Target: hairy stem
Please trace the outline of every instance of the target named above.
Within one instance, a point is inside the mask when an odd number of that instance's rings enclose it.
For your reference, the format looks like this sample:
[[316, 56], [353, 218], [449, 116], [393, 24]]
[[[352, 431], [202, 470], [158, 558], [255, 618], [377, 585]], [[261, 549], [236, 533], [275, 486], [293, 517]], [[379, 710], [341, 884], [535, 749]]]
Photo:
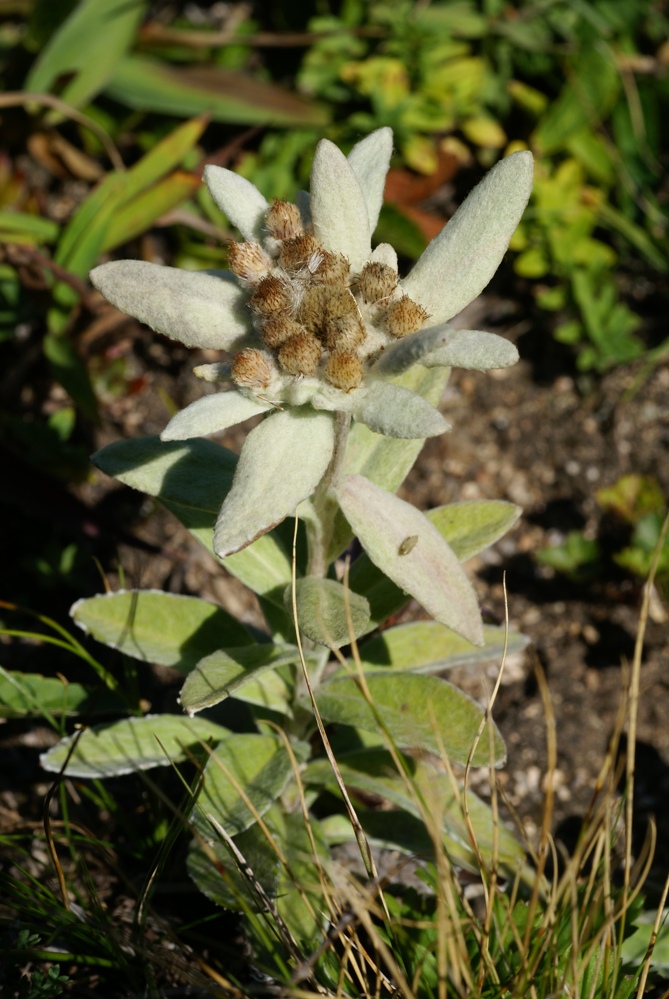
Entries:
[[331, 491], [336, 484], [342, 472], [351, 419], [349, 413], [335, 412], [335, 439], [332, 459], [316, 491], [313, 501], [313, 516], [307, 521], [308, 559], [307, 575], [323, 577], [327, 574], [328, 566], [327, 554], [332, 539], [338, 505]]

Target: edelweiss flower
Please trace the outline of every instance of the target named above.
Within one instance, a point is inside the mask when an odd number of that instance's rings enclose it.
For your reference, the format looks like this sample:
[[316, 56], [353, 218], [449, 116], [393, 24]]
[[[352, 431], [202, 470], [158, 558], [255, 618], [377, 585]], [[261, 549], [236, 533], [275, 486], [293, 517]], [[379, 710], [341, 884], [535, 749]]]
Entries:
[[407, 278], [399, 279], [396, 252], [387, 243], [371, 248], [371, 236], [378, 220], [392, 147], [392, 131], [384, 127], [357, 144], [347, 157], [327, 139], [318, 143], [312, 170], [310, 194], [298, 198], [299, 206], [279, 201], [270, 204], [250, 182], [226, 169], [208, 166], [204, 177], [214, 199], [245, 239], [230, 246], [230, 272], [190, 272], [138, 261], [118, 261], [99, 266], [91, 275], [92, 282], [112, 304], [186, 346], [223, 350], [234, 356], [231, 364], [204, 365], [195, 372], [208, 381], [229, 381], [233, 387], [195, 401], [172, 419], [161, 436], [170, 442], [215, 433], [259, 413], [273, 411], [245, 440], [231, 490], [221, 509], [214, 536], [214, 549], [221, 558], [240, 550], [289, 515], [316, 489], [334, 456], [337, 414], [347, 414], [379, 434], [401, 438], [426, 438], [450, 429], [441, 414], [423, 397], [390, 381], [412, 365], [489, 369], [509, 366], [517, 360], [516, 348], [498, 336], [480, 331], [452, 329], [447, 323], [481, 292], [497, 269], [530, 195], [533, 162], [530, 152], [515, 153], [495, 166], [425, 251]]

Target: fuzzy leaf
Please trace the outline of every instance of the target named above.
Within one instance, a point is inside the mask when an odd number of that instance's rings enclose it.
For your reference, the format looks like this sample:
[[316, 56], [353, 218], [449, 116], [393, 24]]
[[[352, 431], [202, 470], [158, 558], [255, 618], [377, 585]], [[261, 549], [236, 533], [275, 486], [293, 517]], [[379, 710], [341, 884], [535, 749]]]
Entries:
[[173, 268], [138, 260], [120, 260], [102, 264], [90, 273], [91, 282], [112, 305], [150, 326], [154, 330], [182, 343], [186, 346], [235, 352], [248, 344], [253, 335], [245, 304], [245, 295], [231, 276], [223, 272], [219, 275]]
[[[177, 442], [161, 442], [156, 436], [112, 443], [93, 455], [92, 461], [102, 471], [128, 485], [157, 497], [194, 534], [207, 550], [211, 552], [214, 524], [222, 503], [230, 488], [238, 457], [226, 449], [208, 440], [196, 438], [185, 444]], [[277, 535], [273, 533], [260, 538], [251, 546], [226, 560], [226, 569], [260, 595], [271, 601], [284, 613], [283, 593], [291, 580], [291, 562]]]
[[[308, 833], [301, 812], [286, 813], [276, 803], [265, 813], [264, 822], [275, 842], [270, 842], [265, 832], [257, 823], [235, 837], [235, 844], [266, 893], [275, 903], [277, 912], [295, 940], [306, 952], [315, 948], [323, 933], [325, 904], [320, 891], [320, 873], [313, 856], [314, 843], [321, 861], [327, 861], [329, 854], [318, 821], [310, 814]], [[237, 869], [224, 843], [215, 840], [206, 853], [195, 838], [190, 845], [187, 863], [189, 873], [200, 890], [215, 903], [233, 911], [247, 911], [251, 899], [247, 879]], [[276, 845], [285, 859], [285, 865], [279, 861]], [[211, 850], [217, 862], [212, 863]]]
[[272, 414], [248, 435], [243, 446], [232, 487], [223, 504], [217, 520], [214, 537], [214, 550], [222, 559], [240, 550], [295, 512], [297, 505], [311, 494], [325, 473], [335, 444], [332, 414], [303, 409], [289, 409]]
[[205, 782], [192, 815], [192, 820], [196, 828], [208, 838], [212, 836], [213, 828], [207, 817], [210, 813], [230, 836], [234, 836], [255, 824], [257, 815], [263, 815], [283, 791], [292, 775], [291, 760], [281, 740], [273, 736], [248, 733], [234, 733], [219, 743], [208, 761], [204, 771]]
[[[465, 501], [446, 505], [427, 512], [426, 517], [433, 523], [459, 560], [463, 562], [492, 544], [508, 530], [518, 518], [520, 509], [513, 504], [502, 501]], [[363, 553], [353, 563], [350, 574], [350, 585], [357, 592], [364, 592], [369, 601], [372, 614], [370, 626], [374, 628], [406, 604], [407, 598], [400, 587], [393, 582]]]
[[6, 670], [0, 666], [0, 718], [12, 718], [35, 717], [52, 715], [59, 718], [65, 715], [107, 715], [124, 712], [127, 706], [119, 695], [108, 690], [86, 687], [78, 683], [68, 683], [61, 677], [46, 677], [38, 674]]
[[445, 322], [455, 316], [483, 290], [499, 266], [528, 201], [532, 189], [533, 163], [531, 152], [517, 152], [502, 160], [491, 170], [471, 193], [442, 231], [432, 240], [408, 276], [401, 283], [403, 291], [427, 310], [434, 325]]
[[465, 561], [496, 542], [510, 530], [520, 517], [522, 509], [515, 504], [500, 500], [474, 500], [454, 502], [432, 509], [425, 514], [447, 541], [459, 560]]
[[163, 441], [184, 440], [216, 433], [272, 408], [270, 404], [250, 399], [234, 389], [204, 396], [190, 404], [176, 414], [167, 425], [160, 436]]
[[[434, 618], [478, 646], [483, 643], [481, 618], [475, 593], [451, 549], [437, 529], [416, 508], [358, 475], [346, 477], [336, 491], [343, 512], [373, 563], [397, 585], [417, 599]], [[409, 551], [405, 551], [404, 543], [408, 538], [417, 539]]]
[[187, 678], [181, 691], [180, 702], [187, 714], [192, 715], [229, 697], [250, 680], [268, 670], [299, 662], [299, 652], [295, 646], [261, 644], [235, 648], [219, 649], [202, 658]]
[[[297, 616], [301, 631], [314, 642], [333, 648], [339, 648], [365, 632], [369, 621], [369, 604], [364, 597], [350, 590], [346, 591], [343, 585], [333, 580], [308, 577], [296, 581]], [[290, 604], [292, 594], [290, 588], [286, 595], [286, 601]]]
[[375, 366], [376, 373], [395, 374], [406, 370], [416, 363], [429, 367], [441, 366], [480, 370], [485, 370], [508, 367], [517, 362], [519, 356], [516, 347], [508, 341], [494, 334], [473, 330], [457, 330], [445, 325], [423, 330], [398, 341], [386, 350]]
[[41, 764], [47, 771], [58, 772], [64, 764], [73, 741], [80, 735], [65, 772], [69, 777], [104, 778], [164, 766], [187, 758], [187, 750], [201, 752], [202, 744], [210, 740], [217, 742], [230, 734], [228, 729], [204, 719], [189, 719], [181, 715], [149, 715], [92, 727], [62, 740], [40, 757]]
[[343, 153], [330, 140], [322, 139], [317, 146], [311, 173], [310, 205], [314, 234], [327, 250], [342, 253], [349, 261], [354, 271], [359, 271], [371, 254], [371, 238], [367, 205], [357, 177]]
[[252, 183], [240, 175], [224, 168], [213, 165], [205, 166], [203, 177], [216, 204], [226, 216], [237, 228], [245, 240], [257, 240], [262, 238], [265, 215], [269, 207], [268, 202]]
[[[366, 680], [373, 706], [368, 704], [354, 677], [336, 677], [321, 685], [316, 696], [319, 709], [324, 720], [356, 727], [369, 732], [379, 733], [379, 718], [398, 748], [413, 749], [418, 748], [440, 755], [445, 752], [450, 759], [463, 764], [467, 763], [483, 714], [483, 709], [466, 694], [440, 677], [404, 673], [390, 674], [386, 672], [367, 674]], [[487, 724], [473, 756], [474, 766], [486, 765], [491, 761]], [[493, 723], [495, 765], [502, 765], [505, 759], [504, 742]]]
[[373, 132], [354, 146], [348, 156], [348, 161], [358, 181], [366, 204], [370, 235], [375, 230], [383, 201], [386, 177], [389, 168], [393, 142], [392, 130], [387, 126]]
[[[484, 646], [479, 649], [436, 621], [418, 621], [383, 630], [379, 635], [361, 646], [360, 655], [365, 669], [376, 670], [384, 668], [424, 673], [436, 672], [461, 666], [474, 666], [501, 659], [505, 643], [505, 628], [485, 625], [483, 629]], [[508, 632], [508, 654], [519, 652], [527, 646], [529, 639], [524, 635], [514, 632]]]
[[77, 601], [72, 607], [70, 613], [75, 622], [85, 631], [104, 644], [140, 660], [174, 668], [185, 674], [193, 670], [200, 660], [223, 645], [248, 645], [253, 641], [245, 628], [233, 617], [214, 605], [198, 598], [150, 590], [132, 590], [105, 594]]
[[[400, 776], [387, 750], [374, 748], [340, 755], [337, 762], [347, 787], [385, 798], [403, 812], [417, 819], [416, 837], [423, 833], [428, 855], [432, 855], [434, 846], [425, 830], [425, 813], [440, 820], [445, 836], [449, 857], [467, 870], [480, 871], [480, 862], [472, 845], [461, 805], [458, 801], [449, 776], [437, 770], [427, 762], [404, 757], [403, 763], [409, 773], [415, 794], [408, 792], [405, 778]], [[494, 854], [495, 825], [491, 808], [472, 791], [467, 791], [467, 805], [480, 853], [489, 864]], [[506, 867], [517, 868], [524, 860], [525, 855], [521, 845], [502, 823], [497, 823], [497, 858]], [[309, 764], [303, 774], [303, 781], [308, 784], [325, 785], [333, 794], [338, 792], [327, 760], [318, 759]], [[384, 820], [377, 832], [388, 844], [397, 843], [394, 834], [401, 812], [382, 811], [378, 814]], [[400, 845], [415, 853], [419, 844], [399, 841]], [[359, 816], [368, 834], [374, 835], [374, 825], [369, 825]]]
[[352, 396], [351, 412], [355, 420], [365, 424], [373, 432], [394, 438], [423, 439], [449, 431], [452, 427], [432, 404], [416, 393], [385, 381], [375, 380], [370, 383], [366, 389]]

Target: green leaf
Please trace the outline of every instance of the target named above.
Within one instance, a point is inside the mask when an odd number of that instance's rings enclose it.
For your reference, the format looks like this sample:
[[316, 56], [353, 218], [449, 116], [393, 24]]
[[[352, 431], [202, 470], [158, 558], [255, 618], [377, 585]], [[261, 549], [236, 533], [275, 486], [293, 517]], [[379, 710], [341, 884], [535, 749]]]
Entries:
[[207, 114], [217, 121], [246, 124], [262, 124], [275, 126], [298, 125], [324, 125], [329, 119], [328, 109], [271, 83], [217, 66], [204, 66], [177, 67], [142, 56], [131, 55], [120, 61], [106, 87], [107, 95], [131, 108], [182, 117]]
[[[462, 501], [437, 508], [425, 514], [461, 561], [470, 558], [497, 540], [518, 518], [520, 509], [513, 504], [502, 501]], [[371, 607], [370, 629], [377, 626], [407, 603], [406, 593], [373, 564], [366, 553], [362, 553], [352, 565], [349, 578], [351, 588], [366, 595]]]
[[[462, 691], [439, 677], [402, 673], [390, 675], [385, 672], [366, 675], [366, 679], [374, 709], [369, 705], [363, 696], [355, 679], [350, 677], [332, 679], [323, 684], [317, 694], [318, 706], [324, 720], [353, 726], [372, 732], [378, 732], [380, 718], [398, 748], [420, 748], [440, 755], [444, 753], [457, 762], [466, 764], [483, 715], [483, 709]], [[490, 763], [490, 750], [487, 724], [472, 758], [473, 765], [482, 766]], [[504, 742], [493, 723], [495, 765], [501, 765], [505, 759]]]
[[126, 706], [119, 696], [104, 688], [92, 690], [78, 683], [69, 683], [58, 677], [47, 677], [37, 674], [6, 670], [0, 667], [0, 718], [34, 717], [44, 715], [56, 716], [82, 714], [88, 716], [92, 714], [108, 714], [124, 711]]
[[[420, 602], [431, 615], [475, 644], [482, 645], [482, 625], [476, 596], [454, 553], [436, 528], [413, 506], [374, 485], [362, 476], [346, 476], [335, 492], [343, 512], [371, 559], [382, 573]], [[369, 592], [353, 585], [355, 592]]]
[[578, 52], [578, 58], [573, 61], [569, 77], [557, 99], [552, 102], [531, 138], [531, 143], [544, 157], [559, 151], [586, 126], [597, 128], [617, 101], [621, 88], [620, 75], [614, 59], [608, 50], [601, 50], [593, 45]]
[[[378, 813], [381, 823], [368, 822], [360, 815], [363, 826], [376, 838], [382, 838], [389, 844], [395, 843], [410, 851], [434, 853], [434, 846], [425, 825], [426, 814], [440, 824], [445, 836], [446, 848], [451, 859], [469, 870], [481, 870], [463, 815], [463, 807], [455, 792], [449, 775], [437, 770], [429, 762], [403, 757], [403, 763], [414, 793], [407, 788], [407, 781], [399, 775], [389, 751], [373, 748], [338, 756], [338, 765], [346, 786], [366, 793], [380, 796], [395, 805], [402, 812], [384, 811]], [[470, 789], [467, 793], [467, 804], [478, 847], [484, 859], [489, 863], [493, 856], [494, 819], [490, 808]], [[498, 821], [497, 828], [499, 862], [506, 866], [516, 868], [524, 861], [524, 851], [514, 836]], [[333, 794], [338, 792], [328, 760], [319, 759], [309, 762], [302, 776], [303, 782], [327, 787]], [[400, 821], [403, 812], [417, 820], [413, 829], [414, 841], [404, 838], [413, 831], [410, 824]]]
[[33, 243], [51, 243], [55, 241], [60, 231], [60, 227], [58, 223], [40, 216], [28, 213], [8, 210], [1, 210], [0, 215], [0, 242]]
[[484, 500], [482, 501], [461, 501], [441, 506], [427, 512], [426, 516], [434, 525], [450, 546], [460, 561], [466, 561], [504, 536], [517, 521], [522, 512], [521, 508], [513, 503], [497, 500]]
[[[157, 436], [117, 442], [98, 451], [92, 458], [93, 463], [104, 472], [135, 488], [158, 498], [199, 540], [211, 552], [214, 525], [221, 505], [230, 488], [237, 462], [237, 456], [211, 441], [198, 438], [185, 442], [162, 442]], [[283, 595], [292, 578], [290, 559], [275, 532], [262, 537], [243, 551], [225, 559], [225, 568], [256, 592], [284, 610]]]
[[140, 660], [174, 668], [185, 674], [191, 673], [199, 661], [224, 645], [249, 645], [252, 641], [251, 636], [239, 622], [225, 611], [201, 599], [151, 590], [132, 590], [105, 594], [75, 602], [70, 612], [76, 623], [97, 640]]
[[81, 0], [44, 48], [33, 65], [22, 89], [34, 92], [53, 92], [62, 80], [66, 80], [58, 95], [65, 101], [79, 108], [89, 101], [104, 87], [133, 40], [138, 26], [148, 5], [146, 0]]
[[[358, 473], [390, 492], [396, 492], [413, 466], [424, 443], [424, 439], [403, 439], [386, 437], [373, 432], [365, 424], [354, 422], [349, 433], [345, 455], [344, 472], [350, 474]], [[418, 393], [434, 406], [438, 405], [449, 377], [449, 370], [434, 369], [428, 370], [417, 365], [390, 381], [394, 384]], [[332, 562], [349, 545], [353, 535], [349, 525], [342, 513], [337, 511], [332, 546], [327, 558]]]
[[235, 693], [252, 679], [257, 678], [266, 671], [299, 662], [299, 651], [295, 646], [268, 644], [231, 648], [215, 651], [203, 658], [189, 675], [182, 689], [180, 699], [182, 707], [190, 715], [216, 704]]
[[[235, 844], [268, 897], [274, 901], [278, 912], [298, 945], [309, 948], [315, 945], [314, 936], [323, 929], [321, 925], [326, 906], [320, 892], [319, 866], [314, 862], [312, 836], [320, 861], [328, 859], [328, 852], [319, 823], [311, 815], [309, 820], [310, 836], [301, 813], [286, 813], [275, 804], [265, 814], [264, 821], [277, 847], [269, 841], [265, 832], [256, 824], [233, 838]], [[224, 843], [216, 842], [209, 849], [214, 857], [193, 840], [190, 847], [187, 863], [189, 873], [200, 890], [214, 902], [234, 911], [257, 910], [261, 907], [246, 878], [241, 874]], [[285, 864], [279, 858], [276, 847], [280, 848]]]
[[[472, 645], [449, 629], [435, 621], [419, 621], [388, 629], [359, 648], [364, 669], [377, 669], [384, 667], [421, 673], [437, 672], [459, 666], [474, 666], [501, 659], [505, 643], [505, 629], [500, 627], [483, 626], [484, 646], [480, 648]], [[525, 635], [509, 631], [507, 654], [513, 654], [527, 647], [529, 640]]]
[[64, 332], [60, 334], [50, 332], [44, 337], [43, 344], [44, 353], [55, 377], [88, 419], [97, 421], [97, 402], [88, 373], [82, 361], [76, 352], [68, 335]]
[[[314, 642], [333, 648], [339, 648], [365, 632], [369, 621], [369, 604], [364, 597], [350, 590], [346, 590], [342, 584], [332, 580], [308, 577], [297, 581], [296, 586], [297, 618], [301, 631]], [[286, 603], [290, 605], [293, 591], [289, 590], [286, 595]]]
[[[191, 817], [195, 827], [210, 839], [215, 828], [209, 820], [210, 814], [230, 836], [235, 836], [254, 824], [258, 815], [262, 816], [284, 790], [293, 773], [291, 759], [282, 741], [275, 736], [248, 733], [231, 735], [218, 745], [208, 761], [204, 771], [204, 786]], [[305, 747], [296, 746], [299, 756]]]
[[188, 751], [202, 754], [202, 744], [210, 740], [217, 742], [230, 734], [228, 729], [204, 719], [190, 719], [180, 715], [149, 715], [92, 727], [60, 741], [39, 758], [44, 769], [53, 772], [60, 772], [75, 739], [76, 745], [65, 772], [68, 777], [105, 778], [167, 765], [188, 758]]
[[101, 250], [103, 254], [145, 232], [163, 215], [189, 199], [196, 193], [201, 183], [199, 177], [182, 171], [177, 171], [164, 179], [125, 205], [113, 215], [107, 227]]

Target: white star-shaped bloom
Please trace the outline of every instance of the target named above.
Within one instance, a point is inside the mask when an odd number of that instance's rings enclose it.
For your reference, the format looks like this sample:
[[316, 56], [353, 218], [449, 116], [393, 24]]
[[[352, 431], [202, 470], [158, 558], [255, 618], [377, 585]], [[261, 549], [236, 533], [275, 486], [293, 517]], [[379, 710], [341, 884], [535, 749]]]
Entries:
[[112, 304], [185, 346], [220, 350], [232, 355], [232, 362], [201, 366], [195, 372], [206, 380], [228, 382], [231, 387], [194, 401], [170, 421], [161, 437], [170, 442], [218, 432], [259, 413], [272, 412], [245, 440], [231, 489], [221, 509], [214, 536], [214, 549], [221, 558], [236, 552], [296, 510], [297, 505], [313, 493], [326, 472], [334, 450], [336, 414], [345, 413], [377, 433], [392, 437], [423, 439], [451, 428], [428, 400], [391, 380], [413, 365], [490, 369], [509, 366], [518, 359], [515, 347], [497, 335], [473, 330], [456, 330], [447, 323], [481, 292], [497, 269], [529, 198], [533, 167], [530, 152], [517, 152], [497, 163], [429, 246], [406, 278], [399, 279], [396, 252], [386, 243], [372, 249], [371, 238], [378, 220], [392, 148], [392, 130], [383, 127], [358, 143], [347, 157], [329, 140], [319, 142], [312, 167], [310, 193], [299, 196], [298, 205], [268, 201], [250, 182], [228, 170], [208, 165], [204, 177], [215, 201], [244, 238], [230, 247], [230, 271], [191, 272], [139, 261], [112, 261], [93, 270], [92, 283]]

